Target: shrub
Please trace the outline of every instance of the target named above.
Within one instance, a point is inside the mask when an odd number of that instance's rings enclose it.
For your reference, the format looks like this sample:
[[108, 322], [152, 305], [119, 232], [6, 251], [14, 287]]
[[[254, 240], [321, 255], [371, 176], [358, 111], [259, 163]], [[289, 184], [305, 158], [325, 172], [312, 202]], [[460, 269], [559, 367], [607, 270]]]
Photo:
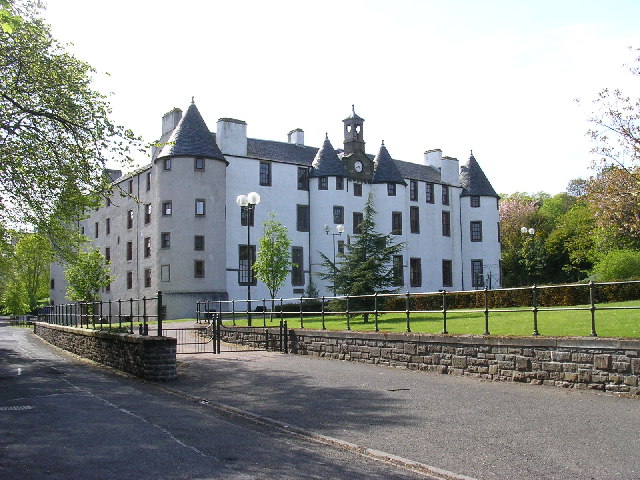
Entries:
[[603, 256], [595, 265], [593, 271], [593, 280], [601, 282], [633, 280], [640, 279], [640, 251], [632, 250], [613, 250]]

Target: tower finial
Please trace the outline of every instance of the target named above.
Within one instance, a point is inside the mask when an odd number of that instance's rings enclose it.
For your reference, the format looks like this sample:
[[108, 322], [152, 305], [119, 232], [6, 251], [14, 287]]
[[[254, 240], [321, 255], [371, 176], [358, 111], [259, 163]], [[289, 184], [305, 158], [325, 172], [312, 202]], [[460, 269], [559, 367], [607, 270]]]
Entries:
[[382, 146], [384, 146], [384, 140], [382, 140]]
[[325, 140], [328, 140], [328, 134], [329, 133], [325, 132]]
[[194, 98], [194, 96], [192, 96], [192, 102], [190, 103], [194, 104], [195, 103]]
[[352, 106], [352, 113], [355, 114], [355, 107], [353, 103]]
[[470, 152], [470, 156], [474, 157], [473, 156], [473, 152], [471, 148]]

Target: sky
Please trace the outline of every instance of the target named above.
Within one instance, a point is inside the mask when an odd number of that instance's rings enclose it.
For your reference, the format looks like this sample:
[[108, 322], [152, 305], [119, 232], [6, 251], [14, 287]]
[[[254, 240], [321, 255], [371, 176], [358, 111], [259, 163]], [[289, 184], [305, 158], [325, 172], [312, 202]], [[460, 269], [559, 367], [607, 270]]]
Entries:
[[394, 159], [419, 162], [425, 150], [437, 148], [465, 163], [471, 150], [497, 192], [563, 192], [571, 179], [592, 175], [593, 144], [586, 134], [594, 99], [602, 88], [620, 88], [630, 96], [640, 96], [640, 82], [624, 67], [635, 58], [628, 46], [640, 47], [640, 3], [636, 0], [440, 0], [260, 1], [138, 0], [98, 2], [83, 0], [48, 0], [45, 17], [57, 39], [70, 44], [70, 51], [96, 68], [95, 88], [110, 95], [114, 119], [151, 143], [160, 137], [162, 115], [177, 106], [186, 112], [192, 97], [210, 130], [215, 130], [217, 118], [230, 117], [246, 121], [248, 137], [284, 141], [292, 129], [303, 128], [307, 145], [321, 146], [326, 132], [335, 148], [342, 147], [342, 120], [351, 113], [351, 105], [365, 121], [364, 134], [368, 153], [376, 154], [382, 141]]

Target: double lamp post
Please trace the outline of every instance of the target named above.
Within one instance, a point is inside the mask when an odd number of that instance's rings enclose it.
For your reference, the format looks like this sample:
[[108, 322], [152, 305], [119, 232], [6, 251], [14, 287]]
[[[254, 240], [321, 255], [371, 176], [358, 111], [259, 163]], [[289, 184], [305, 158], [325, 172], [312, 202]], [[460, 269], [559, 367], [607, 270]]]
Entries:
[[[246, 195], [241, 195], [237, 196], [236, 201], [237, 205], [244, 209], [247, 228], [247, 237], [246, 254], [247, 268], [246, 272], [247, 296], [247, 314], [248, 326], [251, 326], [252, 322], [251, 315], [251, 285], [253, 281], [252, 258], [251, 251], [250, 228], [253, 222], [255, 207], [260, 201], [260, 195], [256, 192], [251, 192]], [[241, 271], [239, 275], [243, 275]]]

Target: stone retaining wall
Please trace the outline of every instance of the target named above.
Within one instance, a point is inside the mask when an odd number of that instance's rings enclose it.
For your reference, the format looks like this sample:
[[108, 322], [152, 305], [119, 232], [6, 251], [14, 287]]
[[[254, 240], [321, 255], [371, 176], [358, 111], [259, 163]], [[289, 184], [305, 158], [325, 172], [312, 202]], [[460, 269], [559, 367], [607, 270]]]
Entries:
[[300, 354], [434, 372], [442, 374], [462, 375], [497, 381], [511, 381], [614, 392], [624, 392], [640, 396], [640, 339], [624, 339], [577, 337], [513, 337], [418, 334], [397, 334], [366, 332], [324, 331], [300, 329], [290, 329], [290, 352]]
[[88, 359], [117, 369], [148, 380], [161, 381], [172, 380], [176, 378], [176, 338], [145, 336], [122, 333], [110, 333], [106, 331], [85, 329], [34, 322], [34, 333], [49, 343], [63, 349]]

